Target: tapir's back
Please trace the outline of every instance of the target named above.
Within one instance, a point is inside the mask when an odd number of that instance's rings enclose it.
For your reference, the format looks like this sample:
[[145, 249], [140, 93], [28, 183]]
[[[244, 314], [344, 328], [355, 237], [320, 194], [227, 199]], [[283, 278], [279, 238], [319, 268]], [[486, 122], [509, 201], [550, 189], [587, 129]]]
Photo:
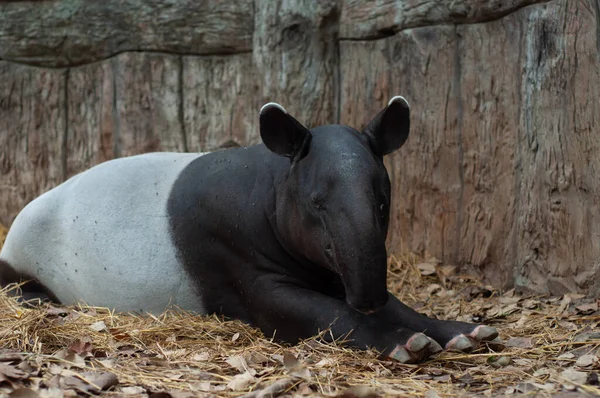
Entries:
[[86, 302], [126, 311], [142, 311], [161, 312], [169, 303], [202, 313], [202, 306], [183, 272], [170, 239], [166, 205], [172, 185], [186, 165], [203, 154], [152, 153], [122, 158], [105, 162], [75, 176], [34, 200], [17, 216], [10, 230], [0, 256], [18, 272], [37, 279], [63, 303]]

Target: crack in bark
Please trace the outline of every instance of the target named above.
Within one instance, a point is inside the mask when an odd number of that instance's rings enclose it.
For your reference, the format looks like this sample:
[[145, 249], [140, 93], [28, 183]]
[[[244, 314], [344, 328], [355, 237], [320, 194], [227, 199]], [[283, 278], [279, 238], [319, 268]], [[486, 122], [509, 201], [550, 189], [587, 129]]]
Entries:
[[223, 56], [232, 56], [242, 54], [248, 54], [252, 53], [252, 50], [248, 50], [232, 52], [200, 52], [196, 53], [190, 52], [182, 52], [163, 50], [128, 49], [115, 52], [103, 57], [95, 58], [92, 60], [79, 62], [71, 64], [59, 64], [59, 65], [43, 62], [30, 62], [20, 59], [6, 58], [0, 57], [0, 61], [10, 62], [16, 64], [34, 67], [42, 67], [46, 69], [62, 69], [83, 67], [111, 60], [123, 54], [130, 53], [141, 53], [153, 55], [159, 55], [188, 56], [202, 57]]
[[112, 111], [113, 125], [113, 157], [117, 158], [121, 156], [121, 141], [120, 120], [118, 106], [118, 80], [119, 76], [118, 69], [118, 60], [114, 57], [111, 61], [113, 85]]
[[591, 0], [595, 12], [596, 20], [596, 45], [598, 54], [596, 55], [600, 56], [600, 0]]
[[61, 146], [62, 153], [61, 156], [62, 180], [66, 181], [68, 175], [67, 164], [68, 141], [69, 119], [69, 100], [68, 91], [70, 74], [70, 70], [66, 69], [64, 73], [63, 102], [64, 100], [64, 128]]
[[453, 18], [449, 15], [447, 20], [433, 21], [419, 21], [396, 28], [392, 27], [380, 28], [376, 34], [365, 35], [364, 37], [340, 37], [339, 41], [371, 41], [385, 39], [393, 36], [401, 32], [406, 30], [424, 27], [432, 27], [448, 25], [473, 25], [491, 22], [498, 20], [517, 12], [524, 8], [531, 7], [559, 0], [537, 0], [533, 2], [521, 4], [513, 8], [497, 13], [492, 12], [486, 16], [480, 17], [476, 16], [462, 20], [459, 18]]
[[464, 213], [463, 209], [464, 187], [464, 151], [462, 139], [463, 107], [461, 77], [462, 71], [461, 58], [460, 37], [457, 26], [455, 24], [454, 33], [455, 38], [454, 71], [455, 96], [457, 103], [457, 126], [456, 131], [457, 135], [459, 175], [460, 191], [458, 196], [457, 205], [456, 235], [454, 261], [458, 262], [460, 258], [461, 244], [462, 237], [461, 232], [463, 224]]
[[181, 136], [183, 144], [182, 148], [184, 152], [188, 152], [187, 133], [185, 125], [184, 98], [184, 65], [183, 56], [178, 56], [177, 60], [178, 64], [178, 117], [180, 125]]

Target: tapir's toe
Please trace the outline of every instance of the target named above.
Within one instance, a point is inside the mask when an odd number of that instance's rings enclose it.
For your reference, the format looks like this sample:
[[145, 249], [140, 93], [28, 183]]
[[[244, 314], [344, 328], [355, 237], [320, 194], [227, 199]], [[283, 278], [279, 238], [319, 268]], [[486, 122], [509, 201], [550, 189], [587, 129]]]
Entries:
[[402, 363], [417, 363], [443, 350], [440, 345], [432, 339], [421, 333], [416, 333], [403, 345], [397, 345], [388, 356]]
[[489, 341], [494, 340], [498, 335], [498, 331], [494, 328], [489, 326], [481, 325], [476, 327], [470, 335], [470, 337], [474, 339], [479, 342], [480, 341]]
[[416, 333], [408, 340], [405, 346], [409, 351], [414, 352], [420, 352], [426, 348], [430, 345], [432, 340], [423, 333]]
[[447, 343], [445, 348], [448, 350], [452, 350], [464, 352], [470, 352], [477, 348], [480, 342], [494, 340], [498, 335], [498, 331], [494, 328], [489, 326], [481, 325], [474, 328], [472, 332], [466, 335], [465, 334], [461, 334], [453, 338]]
[[466, 352], [468, 353], [472, 351], [476, 348], [476, 342], [471, 340], [470, 338], [462, 334], [455, 337], [449, 341], [446, 345], [446, 350], [450, 350], [457, 351]]

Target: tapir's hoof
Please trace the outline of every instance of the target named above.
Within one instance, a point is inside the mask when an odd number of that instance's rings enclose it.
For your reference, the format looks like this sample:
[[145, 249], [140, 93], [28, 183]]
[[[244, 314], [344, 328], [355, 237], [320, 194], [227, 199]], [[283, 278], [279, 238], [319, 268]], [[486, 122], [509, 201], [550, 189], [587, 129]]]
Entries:
[[416, 363], [421, 361], [430, 356], [442, 351], [442, 349], [438, 343], [421, 333], [416, 333], [403, 345], [397, 345], [388, 356], [402, 363]]
[[490, 341], [494, 339], [499, 335], [495, 328], [483, 325], [480, 325], [475, 328], [469, 335], [461, 334], [450, 340], [446, 345], [446, 350], [451, 350], [465, 352], [469, 353], [478, 347], [479, 343], [483, 341]]
[[482, 341], [489, 341], [494, 340], [498, 335], [498, 331], [494, 328], [489, 326], [481, 325], [476, 327], [470, 335], [470, 337], [474, 339], [479, 342]]

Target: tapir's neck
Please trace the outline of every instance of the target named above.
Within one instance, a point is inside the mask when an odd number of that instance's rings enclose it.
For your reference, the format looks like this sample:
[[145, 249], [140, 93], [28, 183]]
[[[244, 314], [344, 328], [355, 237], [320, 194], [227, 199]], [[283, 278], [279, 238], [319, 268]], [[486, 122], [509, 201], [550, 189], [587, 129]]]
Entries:
[[[321, 273], [331, 273], [321, 265], [316, 264], [310, 260], [302, 253], [294, 249], [292, 245], [288, 244], [287, 240], [278, 225], [287, 222], [286, 220], [278, 220], [278, 213], [277, 208], [278, 196], [285, 194], [284, 190], [285, 184], [290, 175], [292, 164], [290, 159], [285, 157], [274, 154], [261, 145], [255, 148], [264, 160], [260, 163], [266, 167], [258, 171], [261, 175], [261, 184], [268, 184], [266, 199], [264, 203], [264, 211], [270, 227], [279, 244], [290, 260], [295, 262], [302, 269], [302, 273], [306, 273], [311, 276], [311, 280]], [[279, 214], [284, 214], [287, 212], [279, 212]]]

